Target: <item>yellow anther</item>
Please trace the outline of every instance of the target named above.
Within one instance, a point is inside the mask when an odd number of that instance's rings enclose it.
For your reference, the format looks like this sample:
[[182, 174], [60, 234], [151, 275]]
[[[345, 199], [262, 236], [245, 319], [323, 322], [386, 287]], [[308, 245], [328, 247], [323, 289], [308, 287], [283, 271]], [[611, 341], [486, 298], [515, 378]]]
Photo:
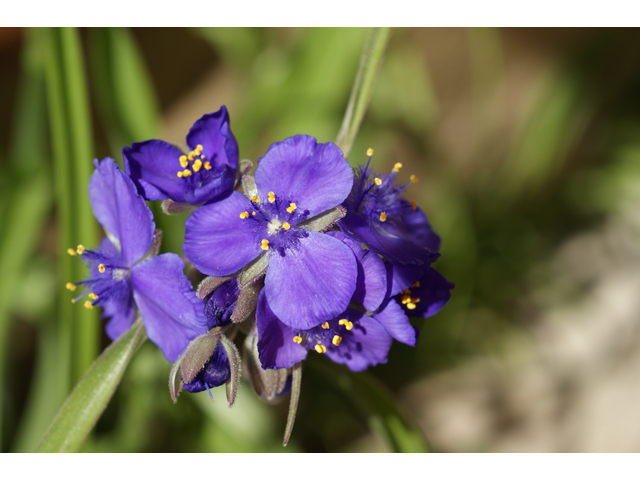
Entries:
[[416, 202], [412, 200], [412, 201], [409, 202], [411, 206], [412, 210], [416, 210], [417, 204]]
[[71, 299], [71, 303], [74, 304], [76, 303], [76, 299]]
[[285, 210], [289, 213], [293, 213], [293, 211], [295, 211], [297, 207], [295, 203], [290, 203], [289, 207]]
[[191, 151], [188, 155], [188, 159], [189, 161], [193, 161], [194, 157], [196, 154], [196, 152], [195, 151]]
[[199, 144], [198, 144], [195, 150], [196, 152], [196, 153], [200, 154], [203, 149], [203, 146]]
[[397, 173], [402, 167], [403, 166], [402, 163], [398, 162], [397, 164], [396, 162], [392, 170], [393, 171]]
[[184, 172], [180, 171], [178, 172], [177, 173], [177, 177], [182, 178], [183, 174], [183, 173]]
[[328, 323], [329, 322], [326, 322], [324, 323], [320, 326], [324, 329], [329, 329], [330, 327]]
[[382, 212], [379, 218], [381, 222], [385, 222], [387, 218], [387, 216], [386, 212]]
[[261, 242], [261, 248], [266, 251], [269, 247], [269, 241], [265, 239], [264, 238]]
[[85, 300], [84, 307], [87, 309], [93, 309], [93, 305], [92, 302], [87, 300], [86, 302]]
[[271, 204], [272, 203], [275, 201], [275, 197], [274, 192], [270, 191], [268, 194], [268, 200]]
[[106, 269], [104, 264], [99, 264], [98, 268], [100, 273], [104, 273]]
[[85, 247], [82, 245], [78, 245], [76, 250], [77, 254], [83, 254], [84, 250], [85, 252]]
[[254, 195], [255, 196], [251, 196], [250, 199], [251, 202], [258, 203], [259, 205], [260, 201], [259, 197]]
[[93, 300], [97, 300], [98, 298], [98, 297], [95, 293], [91, 292], [92, 293], [89, 293], [88, 297]]
[[411, 175], [410, 177], [410, 181], [414, 183], [417, 183], [418, 182], [418, 178], [414, 175]]
[[416, 304], [414, 303], [409, 303], [405, 306], [410, 310], [412, 310], [416, 308]]
[[207, 170], [211, 170], [212, 166], [211, 168], [210, 162], [206, 161], [204, 163], [204, 168]]
[[193, 174], [192, 173], [190, 170], [186, 169], [182, 172], [182, 175], [183, 177], [187, 177]]
[[302, 342], [302, 338], [299, 336], [294, 336], [293, 339], [294, 342], [298, 344], [300, 344]]
[[418, 281], [410, 288], [416, 288], [420, 287], [420, 282]]
[[366, 151], [367, 156], [372, 156], [374, 152], [375, 151], [371, 148], [368, 148], [367, 153]]
[[255, 210], [254, 212], [253, 210], [252, 215], [255, 216], [256, 214]]
[[346, 319], [341, 319], [339, 322], [339, 324], [345, 326], [346, 330], [350, 330], [354, 327], [353, 326], [352, 322], [351, 322]]
[[70, 283], [66, 283], [66, 288], [71, 291], [75, 291], [77, 287], [74, 284]]
[[282, 227], [285, 231], [290, 229], [290, 224], [287, 222], [285, 222], [282, 226]]
[[194, 172], [198, 172], [202, 167], [202, 161], [199, 159], [195, 161], [192, 167]]
[[410, 295], [408, 295], [404, 294], [402, 298], [402, 303], [405, 304], [409, 303], [411, 302], [411, 298]]
[[179, 161], [182, 168], [186, 168], [188, 164], [187, 160], [187, 156], [183, 155], [179, 157]]
[[240, 218], [243, 219], [245, 219], [249, 217], [249, 213], [245, 211], [240, 214]]
[[314, 349], [320, 354], [322, 354], [326, 352], [326, 347], [323, 345], [315, 345]]
[[71, 256], [75, 256], [77, 255], [76, 251], [72, 248], [68, 248], [67, 251], [67, 253]]
[[376, 177], [374, 180], [375, 184], [379, 186], [382, 184], [382, 180], [381, 179]]
[[341, 342], [342, 339], [343, 338], [338, 335], [335, 335], [332, 340], [332, 344], [336, 346], [339, 346]]

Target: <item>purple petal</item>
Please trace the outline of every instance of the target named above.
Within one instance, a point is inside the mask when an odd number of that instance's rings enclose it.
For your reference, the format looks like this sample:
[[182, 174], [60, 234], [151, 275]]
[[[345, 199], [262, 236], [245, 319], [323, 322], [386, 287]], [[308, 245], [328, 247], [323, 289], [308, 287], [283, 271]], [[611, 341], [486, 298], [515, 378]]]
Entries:
[[143, 320], [148, 336], [160, 349], [169, 362], [174, 362], [186, 348], [190, 340], [206, 332], [206, 319], [203, 313], [203, 303], [192, 290], [191, 284], [183, 272], [184, 262], [176, 254], [168, 253], [144, 261], [135, 266], [131, 272], [135, 300]]
[[169, 198], [180, 203], [186, 203], [184, 195], [188, 189], [188, 184], [177, 177], [177, 172], [182, 170], [179, 159], [183, 153], [176, 147], [166, 142], [159, 140], [150, 140], [139, 143], [135, 143], [130, 147], [124, 147], [122, 152], [124, 161], [125, 169], [146, 200], [163, 200]]
[[351, 301], [363, 305], [368, 311], [372, 312], [376, 310], [385, 298], [388, 289], [387, 282], [387, 273], [383, 262], [378, 255], [371, 251], [363, 249], [360, 244], [341, 232], [335, 231], [326, 234], [338, 239], [348, 246], [353, 252], [356, 258], [358, 270], [358, 275], [356, 287]]
[[138, 193], [133, 183], [119, 168], [112, 159], [107, 157], [101, 162], [94, 160], [96, 168], [89, 181], [89, 197], [95, 216], [111, 238], [117, 240], [123, 259], [129, 267], [142, 258], [151, 246], [155, 229], [152, 212]]
[[379, 311], [374, 313], [374, 317], [379, 323], [383, 325], [386, 330], [392, 337], [400, 342], [411, 346], [415, 346], [417, 338], [417, 331], [410, 323], [409, 319], [400, 305], [393, 299], [388, 299], [381, 307]]
[[189, 190], [184, 193], [184, 201], [192, 205], [196, 205], [215, 200], [222, 195], [232, 191], [236, 178], [236, 171], [227, 165], [220, 166], [220, 171], [208, 177], [201, 186], [194, 189], [193, 191]]
[[220, 276], [232, 274], [239, 270], [263, 252], [261, 245], [262, 234], [253, 230], [253, 222], [249, 219], [240, 219], [240, 214], [245, 211], [251, 211], [252, 207], [248, 199], [238, 192], [232, 192], [230, 196], [218, 202], [200, 207], [190, 215], [185, 224], [185, 242], [183, 246], [184, 253], [199, 271], [207, 275]]
[[239, 153], [238, 152], [238, 145], [229, 125], [229, 114], [224, 104], [217, 112], [207, 114], [203, 116], [193, 124], [186, 138], [187, 144], [191, 150], [195, 149], [199, 145], [203, 146], [202, 152], [210, 163], [216, 167], [227, 165], [232, 169], [235, 179], [235, 171], [237, 170]]
[[297, 335], [297, 331], [287, 326], [280, 321], [271, 310], [267, 301], [265, 292], [263, 289], [259, 294], [256, 312], [256, 324], [258, 331], [258, 348], [260, 361], [264, 369], [278, 368], [290, 368], [297, 363], [305, 359], [307, 354], [307, 350], [304, 346], [293, 341], [293, 338]]
[[309, 216], [314, 216], [338, 205], [349, 195], [353, 182], [353, 173], [342, 152], [334, 143], [318, 144], [315, 138], [305, 135], [297, 135], [271, 145], [264, 157], [260, 159], [255, 175], [256, 184], [261, 198], [267, 198], [268, 192], [272, 191], [278, 197], [287, 202], [295, 202], [299, 208], [311, 211]]
[[426, 265], [405, 265], [386, 263], [387, 276], [389, 283], [389, 296], [394, 296], [413, 285], [421, 278], [430, 267]]
[[130, 283], [128, 281], [119, 282], [111, 289], [109, 297], [100, 301], [99, 306], [103, 308], [102, 318], [110, 318], [106, 325], [105, 329], [108, 336], [111, 340], [116, 340], [132, 326], [134, 320], [135, 304]]
[[433, 268], [429, 268], [425, 274], [419, 280], [420, 284], [419, 287], [411, 287], [411, 297], [419, 298], [419, 302], [415, 304], [416, 308], [412, 310], [405, 310], [409, 315], [415, 317], [429, 317], [440, 311], [446, 304], [451, 296], [451, 290], [455, 285], [446, 280], [438, 271]]
[[354, 291], [357, 278], [357, 267], [355, 257], [350, 248], [335, 238], [315, 232], [308, 232], [310, 236], [300, 239], [299, 247], [286, 249], [286, 254], [282, 256], [272, 251], [265, 281], [265, 288], [269, 306], [277, 317], [288, 326], [300, 329], [308, 329], [335, 317], [345, 311]]
[[387, 362], [387, 355], [392, 343], [392, 339], [382, 326], [374, 319], [358, 313], [351, 310], [349, 318], [353, 323], [353, 329], [343, 336], [339, 346], [329, 345], [326, 354], [333, 362], [344, 364], [353, 371], [361, 371], [371, 366]]

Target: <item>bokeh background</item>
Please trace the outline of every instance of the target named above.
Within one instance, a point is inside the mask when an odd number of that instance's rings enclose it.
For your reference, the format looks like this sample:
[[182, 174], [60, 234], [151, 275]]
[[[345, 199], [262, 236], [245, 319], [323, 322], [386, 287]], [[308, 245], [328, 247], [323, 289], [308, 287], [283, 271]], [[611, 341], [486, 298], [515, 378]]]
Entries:
[[[422, 332], [416, 349], [395, 342], [387, 363], [356, 376], [311, 353], [304, 369], [300, 408], [290, 445], [281, 447], [288, 403], [263, 404], [244, 382], [233, 410], [227, 407], [222, 388], [214, 390], [214, 402], [205, 394], [183, 394], [174, 406], [166, 389], [170, 366], [150, 341], [140, 349], [84, 450], [102, 452], [127, 451], [223, 452], [228, 451], [345, 452], [411, 450], [423, 445], [422, 435], [434, 451], [636, 451], [640, 450], [640, 106], [640, 31], [630, 29], [455, 29], [394, 29], [369, 108], [349, 159], [353, 166], [366, 161], [366, 148], [373, 147], [375, 168], [388, 171], [396, 161], [404, 164], [401, 175], [416, 174], [421, 181], [409, 187], [408, 196], [419, 202], [442, 239], [442, 255], [435, 267], [457, 286], [449, 303], [437, 316], [415, 322]], [[33, 451], [67, 394], [107, 342], [97, 312], [72, 306], [63, 284], [83, 278], [82, 263], [66, 255], [67, 246], [96, 244], [102, 234], [90, 211], [86, 190], [93, 159], [111, 156], [121, 163], [121, 147], [154, 137], [181, 144], [193, 121], [227, 104], [242, 157], [257, 160], [271, 143], [301, 132], [332, 142], [339, 129], [367, 31], [363, 29], [101, 29], [60, 30], [0, 28], [0, 450]], [[156, 209], [156, 222], [164, 231], [163, 251], [181, 252], [185, 216], [164, 217]]]

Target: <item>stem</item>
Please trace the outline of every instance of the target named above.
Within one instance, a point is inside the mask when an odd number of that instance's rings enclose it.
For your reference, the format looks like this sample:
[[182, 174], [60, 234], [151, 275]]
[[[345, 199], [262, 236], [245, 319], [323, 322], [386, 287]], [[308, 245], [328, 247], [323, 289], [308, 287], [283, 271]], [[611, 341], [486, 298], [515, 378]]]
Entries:
[[341, 128], [336, 139], [336, 143], [343, 151], [345, 158], [349, 156], [354, 141], [367, 109], [373, 90], [374, 83], [381, 64], [389, 37], [390, 31], [389, 27], [372, 28], [363, 48], [359, 67], [351, 93]]

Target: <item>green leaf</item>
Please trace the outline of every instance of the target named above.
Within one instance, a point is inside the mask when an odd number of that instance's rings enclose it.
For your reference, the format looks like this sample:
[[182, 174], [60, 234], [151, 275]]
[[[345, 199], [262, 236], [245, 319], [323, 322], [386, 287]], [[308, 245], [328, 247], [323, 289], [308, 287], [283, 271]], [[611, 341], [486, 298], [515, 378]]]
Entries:
[[354, 410], [364, 418], [373, 434], [392, 451], [401, 453], [418, 452], [430, 452], [429, 446], [421, 430], [410, 421], [406, 415], [398, 405], [393, 396], [381, 382], [367, 372], [352, 372], [347, 369], [337, 365], [319, 361], [307, 362], [311, 367], [336, 386], [338, 391], [354, 406]]
[[141, 320], [139, 318], [127, 332], [109, 346], [93, 364], [77, 385], [60, 410], [38, 447], [36, 452], [74, 452], [78, 451], [106, 407], [120, 382], [123, 374], [136, 351], [146, 339], [146, 334]]

